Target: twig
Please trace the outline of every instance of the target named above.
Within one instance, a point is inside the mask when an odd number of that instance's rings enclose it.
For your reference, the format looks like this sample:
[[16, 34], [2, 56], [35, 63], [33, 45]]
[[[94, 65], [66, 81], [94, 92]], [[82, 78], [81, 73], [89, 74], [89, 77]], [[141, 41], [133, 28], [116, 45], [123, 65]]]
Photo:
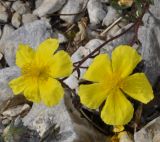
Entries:
[[77, 67], [73, 69], [73, 72], [79, 69], [82, 64], [89, 58], [91, 57], [105, 45], [110, 42], [125, 34], [126, 33], [136, 25], [136, 23], [132, 25], [128, 28], [128, 29], [123, 32], [119, 34], [114, 37], [113, 37], [106, 41], [94, 50], [84, 58], [80, 61], [79, 60], [79, 64], [76, 66]]
[[120, 17], [109, 26], [101, 33], [100, 32], [100, 36], [103, 36], [112, 28], [118, 23], [122, 20], [122, 17]]

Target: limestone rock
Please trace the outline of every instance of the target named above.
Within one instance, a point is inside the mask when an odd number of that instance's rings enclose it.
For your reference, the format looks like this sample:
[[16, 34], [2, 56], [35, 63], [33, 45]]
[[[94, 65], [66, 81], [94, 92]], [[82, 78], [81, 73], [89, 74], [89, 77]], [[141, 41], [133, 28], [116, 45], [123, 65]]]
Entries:
[[[81, 60], [90, 53], [96, 48], [102, 44], [104, 43], [104, 41], [99, 39], [94, 39], [90, 40], [83, 48], [83, 46], [79, 47], [79, 48], [71, 57], [71, 58], [73, 62], [77, 62]], [[73, 89], [77, 89], [79, 81], [77, 77], [78, 77], [78, 76], [77, 72], [73, 72], [75, 73], [71, 73], [73, 74], [65, 80], [65, 82], [69, 87]], [[113, 48], [111, 45], [106, 45], [99, 51], [102, 53], [107, 53], [111, 54], [111, 52]], [[86, 66], [85, 67], [89, 66], [92, 61], [92, 59], [89, 59], [83, 63], [82, 66]], [[87, 69], [80, 69], [80, 78], [81, 78], [86, 70]]]
[[7, 24], [5, 24], [3, 28], [1, 40], [3, 40], [12, 33], [15, 29], [11, 26]]
[[[118, 38], [114, 40], [110, 43], [109, 44], [114, 47], [116, 47], [116, 46], [124, 44], [124, 45], [127, 44], [127, 45], [132, 42], [135, 35], [134, 29], [133, 28], [129, 30], [131, 31], [129, 31]], [[133, 23], [131, 23], [127, 25], [122, 28], [115, 33], [114, 36], [115, 36], [121, 33], [126, 30], [131, 26], [132, 26]]]
[[10, 80], [15, 78], [19, 76], [20, 72], [18, 68], [16, 67], [10, 67], [2, 69], [0, 71], [0, 106], [3, 107], [1, 106], [4, 101], [8, 100], [8, 99], [13, 97], [13, 95], [12, 91], [9, 86], [8, 83]]
[[36, 16], [32, 14], [29, 13], [22, 15], [22, 23], [25, 24], [30, 23], [36, 20], [38, 20], [37, 16]]
[[[83, 9], [86, 4], [87, 0], [68, 0], [66, 4], [64, 6], [60, 12], [60, 14], [73, 14], [78, 13], [83, 10]], [[80, 19], [81, 15], [70, 15], [68, 16], [64, 15], [66, 16], [61, 15], [60, 18], [65, 21], [69, 23], [72, 23], [79, 19]]]
[[2, 12], [6, 11], [6, 9], [0, 2], [0, 12]]
[[87, 7], [88, 13], [89, 15], [90, 23], [94, 25], [99, 24], [100, 24], [100, 23], [104, 18], [106, 14], [106, 12], [103, 8], [102, 3], [98, 0], [89, 0]]
[[112, 7], [110, 5], [108, 8], [108, 11], [105, 17], [104, 17], [102, 25], [108, 26], [114, 22], [114, 21], [118, 19], [119, 15], [117, 11], [115, 11], [117, 10]]
[[154, 0], [154, 5], [150, 7], [150, 13], [146, 13], [143, 18], [143, 20], [144, 26], [140, 27], [138, 31], [138, 37], [142, 45], [142, 49], [141, 53], [143, 58], [145, 62], [145, 68], [144, 70], [149, 79], [153, 86], [155, 84], [159, 75], [160, 63], [160, 26], [160, 16], [159, 14], [160, 4], [158, 0]]
[[8, 13], [6, 11], [2, 11], [1, 13], [0, 11], [0, 22], [5, 23], [8, 21]]
[[4, 116], [8, 116], [6, 117], [10, 116], [8, 117], [14, 117], [19, 115], [23, 113], [24, 112], [28, 111], [30, 108], [31, 107], [27, 104], [23, 104], [25, 105], [20, 105], [13, 108], [10, 108], [6, 110], [2, 113], [3, 115]]
[[15, 56], [16, 50], [18, 46], [18, 44], [22, 43], [24, 44], [28, 44], [32, 47], [34, 48], [38, 46], [41, 42], [50, 37], [55, 37], [52, 31], [51, 26], [47, 23], [43, 21], [39, 20], [36, 21], [32, 23], [27, 24], [21, 27], [15, 31], [10, 34], [6, 39], [1, 42], [0, 43], [0, 50], [4, 51], [5, 58], [7, 62], [10, 66], [15, 65]]
[[11, 22], [14, 27], [18, 28], [21, 24], [21, 15], [19, 13], [15, 12], [13, 15], [12, 20]]
[[51, 14], [61, 9], [62, 7], [66, 2], [66, 0], [44, 0], [40, 6], [34, 11], [34, 14], [40, 17], [45, 16], [48, 14]]
[[27, 2], [25, 3], [21, 2], [23, 1], [18, 0], [14, 2], [12, 6], [12, 9], [16, 11], [16, 12], [20, 14], [24, 14], [31, 11], [30, 8], [29, 4]]
[[160, 138], [160, 117], [159, 117], [155, 119], [149, 123], [140, 130], [134, 134], [134, 138], [135, 142], [159, 142]]
[[[29, 127], [29, 128], [38, 131], [41, 137], [49, 128], [50, 128], [56, 124], [56, 126], [60, 128], [59, 133], [58, 131], [57, 137], [53, 137], [53, 133], [52, 136], [53, 138], [50, 140], [46, 140], [46, 142], [81, 142], [79, 141], [86, 142], [106, 142], [105, 140], [105, 136], [101, 134], [90, 125], [85, 119], [80, 117], [80, 115], [75, 108], [74, 109], [71, 103], [71, 98], [69, 97], [69, 93], [70, 92], [66, 93], [65, 99], [60, 102], [57, 106], [49, 108], [41, 104], [40, 105], [36, 104], [33, 105], [33, 107], [26, 117], [23, 119], [24, 125]], [[45, 137], [48, 138], [49, 136]]]

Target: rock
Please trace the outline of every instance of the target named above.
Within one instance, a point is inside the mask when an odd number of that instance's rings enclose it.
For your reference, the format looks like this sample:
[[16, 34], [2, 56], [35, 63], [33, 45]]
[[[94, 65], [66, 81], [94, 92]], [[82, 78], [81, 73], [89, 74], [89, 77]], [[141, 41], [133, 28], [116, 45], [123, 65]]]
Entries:
[[41, 3], [40, 7], [37, 8], [33, 13], [38, 16], [40, 17], [45, 16], [48, 14], [51, 14], [55, 12], [59, 11], [66, 2], [66, 0], [44, 0], [42, 4]]
[[0, 2], [0, 12], [5, 12], [6, 10], [6, 9]]
[[138, 37], [142, 45], [142, 52], [141, 50], [142, 58], [143, 58], [145, 62], [143, 63], [145, 64], [144, 71], [152, 84], [153, 85], [157, 82], [158, 76], [160, 76], [159, 72], [160, 66], [160, 28], [160, 16], [159, 14], [160, 4], [158, 0], [154, 0], [154, 5], [150, 7], [150, 13], [146, 13], [143, 18], [143, 20], [144, 26], [141, 26], [138, 31]]
[[140, 130], [134, 134], [134, 138], [135, 142], [159, 142], [160, 138], [160, 117], [159, 117], [155, 119], [149, 123]]
[[[71, 14], [80, 13], [78, 12], [82, 11], [86, 4], [87, 0], [68, 0], [66, 4], [64, 6], [60, 12], [60, 14]], [[71, 15], [65, 16], [67, 15], [61, 15], [60, 18], [65, 21], [69, 23], [71, 23], [75, 22], [75, 21], [80, 19], [81, 15], [75, 14], [77, 15]]]
[[11, 34], [15, 29], [11, 26], [7, 24], [5, 24], [3, 28], [3, 30], [1, 40], [3, 40]]
[[21, 15], [19, 13], [15, 12], [13, 15], [12, 20], [11, 22], [14, 27], [18, 28], [21, 24]]
[[43, 2], [45, 0], [36, 0], [35, 3], [35, 7], [37, 10], [38, 6], [39, 8], [40, 6]]
[[35, 48], [43, 41], [48, 38], [51, 37], [55, 37], [55, 36], [52, 31], [51, 26], [47, 23], [43, 21], [39, 20], [36, 21], [32, 23], [27, 24], [21, 27], [15, 31], [10, 34], [6, 39], [1, 42], [0, 43], [0, 50], [3, 51], [4, 51], [5, 58], [8, 64], [11, 66], [15, 65], [15, 56], [16, 50], [18, 46], [19, 43], [28, 44], [32, 47]]
[[[47, 107], [41, 104], [34, 104], [31, 110], [25, 118], [23, 119], [24, 125], [28, 126], [31, 129], [35, 130], [43, 137], [42, 135], [45, 134], [46, 138], [46, 142], [81, 142], [79, 141], [86, 142], [105, 142], [106, 136], [105, 136], [101, 134], [90, 125], [85, 119], [81, 117], [80, 113], [78, 113], [71, 103], [71, 99], [69, 96], [69, 92], [66, 93], [65, 99], [60, 102], [57, 106], [53, 107]], [[47, 137], [45, 132], [53, 126], [55, 126], [59, 127], [59, 132], [55, 134], [48, 135], [47, 134]], [[48, 138], [51, 137], [49, 141]]]
[[[0, 116], [0, 137], [2, 135], [4, 127], [2, 123], [2, 118]], [[1, 139], [0, 138], [0, 140], [1, 140]]]
[[12, 2], [10, 1], [5, 1], [5, 5], [8, 7], [11, 7]]
[[18, 0], [14, 2], [12, 6], [12, 9], [16, 11], [16, 12], [20, 14], [24, 14], [31, 11], [30, 7], [28, 3], [23, 3], [22, 1]]
[[90, 21], [91, 24], [95, 25], [100, 24], [100, 23], [104, 18], [106, 14], [106, 12], [103, 8], [102, 3], [98, 0], [89, 0], [87, 7], [88, 12]]
[[[127, 45], [131, 43], [132, 42], [135, 35], [134, 29], [132, 27], [132, 29], [118, 38], [114, 40], [110, 43], [108, 44], [114, 47], [119, 46], [117, 45], [127, 44]], [[113, 36], [115, 36], [121, 33], [127, 29], [131, 26], [132, 26], [133, 23], [131, 23], [127, 25], [122, 28], [116, 32]]]
[[0, 61], [3, 57], [3, 55], [0, 51]]
[[150, 8], [151, 12], [155, 17], [156, 18], [159, 20], [160, 20], [160, 5], [159, 0], [154, 0], [154, 5], [150, 5]]
[[5, 116], [14, 117], [19, 115], [25, 112], [29, 111], [30, 107], [28, 104], [23, 104], [25, 105], [21, 105], [14, 107], [16, 108], [10, 108], [6, 110], [2, 113], [4, 117]]
[[14, 78], [18, 77], [20, 74], [20, 72], [18, 68], [16, 67], [10, 67], [2, 69], [0, 71], [0, 107], [3, 107], [1, 106], [2, 104], [2, 103], [10, 98], [14, 97], [13, 96], [12, 90], [10, 88], [8, 84], [8, 82]]
[[29, 13], [22, 15], [22, 23], [25, 24], [30, 23], [36, 20], [38, 20], [37, 16], [36, 16], [32, 14]]
[[109, 3], [109, 0], [101, 0], [102, 3]]
[[[79, 47], [77, 51], [71, 56], [71, 58], [73, 62], [77, 62], [81, 60], [90, 53], [96, 48], [102, 44], [104, 43], [104, 41], [99, 39], [94, 39], [90, 40], [83, 48], [83, 46]], [[73, 72], [72, 75], [69, 76], [65, 81], [65, 82], [69, 87], [73, 89], [77, 89], [77, 88], [79, 85], [79, 81], [77, 77], [78, 77], [77, 72]], [[111, 45], [106, 45], [99, 51], [102, 53], [107, 53], [111, 54], [111, 52], [113, 48]], [[82, 66], [87, 67], [89, 66], [92, 61], [92, 59], [89, 59], [83, 63]], [[81, 78], [86, 70], [87, 69], [80, 69], [80, 78]]]
[[6, 126], [7, 125], [12, 121], [10, 120], [6, 118], [7, 119], [2, 120], [2, 124]]
[[1, 40], [2, 31], [0, 27], [0, 38]]
[[60, 32], [57, 31], [59, 43], [66, 43], [68, 40], [64, 34]]
[[114, 22], [114, 21], [118, 19], [119, 15], [120, 16], [116, 10], [117, 9], [112, 8], [114, 7], [109, 6], [108, 9], [108, 11], [106, 15], [103, 20], [102, 25], [108, 26]]
[[1, 13], [0, 11], [0, 22], [5, 23], [8, 21], [8, 13], [6, 11], [2, 11]]
[[40, 142], [40, 139], [37, 133], [31, 130], [30, 130], [23, 126], [23, 124], [20, 118], [21, 117], [17, 117], [14, 121], [12, 121], [10, 125], [5, 128], [2, 135], [4, 139], [5, 142]]

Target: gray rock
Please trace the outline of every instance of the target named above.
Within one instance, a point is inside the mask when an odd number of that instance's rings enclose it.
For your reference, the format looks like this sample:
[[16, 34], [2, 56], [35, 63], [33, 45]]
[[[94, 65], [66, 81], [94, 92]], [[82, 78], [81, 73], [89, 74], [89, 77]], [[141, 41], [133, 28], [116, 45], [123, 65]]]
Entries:
[[0, 27], [0, 38], [1, 40], [2, 31]]
[[0, 61], [3, 57], [3, 55], [0, 51]]
[[109, 0], [101, 0], [102, 3], [109, 3]]
[[0, 12], [2, 12], [6, 11], [6, 9], [0, 2]]
[[114, 21], [118, 19], [119, 15], [115, 9], [113, 7], [109, 6], [108, 9], [108, 11], [106, 15], [103, 20], [102, 25], [108, 26], [114, 22]]
[[[56, 124], [56, 126], [60, 128], [59, 132], [55, 135], [58, 137], [54, 137], [50, 140], [46, 140], [46, 142], [105, 142], [106, 137], [93, 128], [88, 122], [83, 118], [81, 116], [73, 106], [71, 102], [71, 100], [69, 92], [67, 92], [64, 100], [57, 105], [57, 106], [49, 108], [41, 104], [40, 105], [36, 104], [34, 104], [32, 109], [31, 110], [28, 114], [23, 120], [24, 124], [25, 125], [34, 130], [38, 131], [41, 136], [50, 128]], [[51, 134], [52, 136], [55, 134]], [[49, 136], [45, 137], [48, 138]]]
[[13, 95], [12, 91], [9, 86], [8, 83], [8, 82], [14, 78], [18, 77], [20, 74], [20, 72], [18, 68], [16, 67], [10, 67], [2, 69], [0, 71], [0, 105], [2, 108], [1, 104], [2, 105], [4, 101], [8, 100], [8, 99], [13, 97]]
[[38, 6], [39, 8], [40, 6], [43, 2], [45, 0], [36, 0], [35, 3], [35, 7], [37, 10]]
[[44, 16], [48, 14], [51, 14], [61, 9], [62, 7], [66, 2], [66, 0], [44, 0], [42, 4], [41, 3], [40, 7], [37, 8], [33, 13], [38, 16], [40, 17]]
[[36, 20], [38, 20], [37, 16], [36, 16], [32, 14], [29, 13], [22, 15], [22, 23], [25, 24], [30, 23]]
[[9, 124], [11, 121], [12, 120], [10, 120], [6, 118], [7, 119], [2, 120], [2, 124], [5, 126]]
[[7, 62], [10, 66], [15, 65], [15, 56], [16, 50], [18, 46], [18, 44], [22, 43], [24, 44], [28, 44], [32, 47], [34, 48], [38, 46], [41, 42], [50, 37], [55, 37], [52, 31], [51, 26], [47, 23], [43, 21], [38, 20], [32, 23], [27, 24], [21, 27], [12, 33], [4, 40], [0, 42], [0, 50], [3, 51], [4, 51], [5, 58]]
[[22, 19], [21, 15], [19, 13], [15, 12], [13, 15], [11, 22], [13, 26], [17, 28], [20, 27], [21, 23], [21, 19]]
[[19, 115], [23, 113], [28, 111], [30, 108], [31, 107], [27, 104], [23, 104], [25, 105], [19, 105], [13, 108], [10, 108], [6, 110], [2, 113], [4, 117], [5, 116], [8, 117], [9, 116], [10, 117], [14, 117]]
[[158, 75], [159, 76], [160, 76], [159, 72], [160, 66], [160, 29], [160, 16], [159, 14], [160, 4], [158, 0], [155, 0], [155, 5], [150, 7], [150, 13], [146, 13], [143, 18], [143, 20], [144, 26], [140, 27], [138, 31], [138, 37], [142, 45], [142, 49], [141, 53], [145, 62], [145, 72], [153, 86], [156, 83]]
[[100, 24], [100, 23], [104, 18], [106, 14], [106, 12], [103, 8], [102, 3], [98, 0], [89, 0], [87, 7], [88, 13], [89, 15], [90, 23], [94, 25], [99, 24]]
[[[99, 39], [94, 39], [90, 40], [83, 48], [83, 46], [79, 47], [77, 51], [71, 56], [71, 58], [73, 62], [77, 62], [81, 60], [95, 49], [99, 46], [104, 43], [104, 41]], [[78, 76], [77, 72], [73, 72], [65, 81], [65, 82], [69, 87], [73, 89], [77, 89], [79, 84]], [[113, 49], [114, 48], [110, 45], [106, 45], [99, 51], [102, 53], [107, 53], [111, 54], [111, 52]], [[92, 59], [89, 59], [83, 63], [82, 66], [86, 67], [89, 66], [92, 61]], [[86, 70], [87, 69], [80, 69], [80, 78], [81, 78]]]
[[8, 7], [11, 7], [12, 2], [10, 1], [5, 1], [5, 5]]
[[[118, 38], [114, 40], [110, 43], [109, 44], [114, 47], [119, 46], [117, 45], [127, 44], [127, 45], [131, 43], [132, 42], [135, 35], [134, 29], [132, 27], [132, 29]], [[127, 25], [122, 28], [116, 32], [113, 36], [115, 36], [121, 33], [127, 29], [131, 26], [132, 26], [133, 23], [131, 23]]]
[[[60, 12], [60, 14], [73, 14], [78, 13], [83, 10], [83, 9], [86, 4], [87, 0], [68, 0], [66, 4], [64, 6]], [[65, 16], [67, 15], [61, 15], [60, 18], [65, 21], [69, 23], [71, 23], [75, 22], [75, 21], [80, 19], [81, 15], [80, 14], [78, 15], [71, 15]]]
[[155, 119], [149, 123], [140, 130], [134, 134], [134, 138], [135, 142], [159, 142], [160, 138], [160, 117], [159, 117]]
[[152, 13], [156, 18], [160, 20], [160, 5], [159, 0], [154, 0], [154, 5], [150, 5], [150, 9]]
[[[7, 24], [5, 24], [3, 28], [2, 35], [0, 42], [10, 35], [15, 29], [11, 26]], [[2, 53], [4, 52], [2, 51], [1, 51]]]
[[23, 126], [23, 124], [20, 118], [21, 117], [17, 117], [14, 121], [12, 121], [10, 125], [7, 126], [4, 130], [2, 135], [4, 139], [5, 142], [40, 142], [40, 141], [39, 137], [37, 133], [31, 130], [30, 130]]
[[58, 40], [59, 38], [59, 43], [66, 43], [68, 40], [64, 34], [58, 31], [57, 30]]
[[19, 1], [15, 1], [12, 6], [12, 9], [19, 13], [20, 14], [24, 14], [31, 11], [29, 4], [27, 2], [25, 3], [21, 2], [23, 1], [17, 0]]
[[0, 11], [0, 22], [5, 23], [8, 21], [8, 17], [9, 17], [7, 12], [6, 11], [2, 11], [1, 13]]

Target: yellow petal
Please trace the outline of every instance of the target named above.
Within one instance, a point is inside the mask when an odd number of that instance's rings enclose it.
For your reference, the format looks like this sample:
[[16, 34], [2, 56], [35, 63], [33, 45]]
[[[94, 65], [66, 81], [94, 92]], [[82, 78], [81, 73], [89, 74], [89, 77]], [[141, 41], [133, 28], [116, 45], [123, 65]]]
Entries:
[[144, 73], [137, 73], [128, 77], [123, 81], [122, 90], [127, 94], [133, 98], [141, 102], [146, 103], [147, 103], [153, 99], [154, 97], [152, 88], [149, 82]]
[[30, 77], [25, 80], [26, 87], [24, 91], [24, 96], [29, 100], [33, 102], [37, 102], [36, 103], [40, 102], [41, 99], [40, 98], [39, 92], [38, 79], [34, 77]]
[[84, 75], [83, 78], [90, 81], [97, 82], [103, 82], [101, 81], [107, 80], [107, 78], [111, 75], [112, 71], [111, 66], [111, 62], [108, 55], [106, 54], [101, 54], [97, 56], [96, 56], [94, 60], [93, 59], [93, 63], [89, 66], [89, 68]]
[[39, 84], [40, 93], [42, 101], [43, 101], [46, 106], [53, 106], [58, 104], [63, 97], [64, 95], [64, 91], [61, 85], [57, 80], [50, 78], [47, 79], [49, 80], [41, 80]]
[[24, 81], [24, 77], [22, 76], [20, 77], [19, 77], [10, 81], [9, 84], [9, 85], [11, 88], [14, 94], [17, 95], [23, 92], [25, 87]]
[[16, 55], [16, 65], [20, 67], [21, 68], [22, 68], [27, 64], [31, 62], [33, 60], [34, 54], [35, 53], [34, 50], [27, 45], [20, 44], [17, 50]]
[[103, 108], [101, 113], [101, 117], [103, 121], [107, 124], [114, 125], [124, 125], [126, 124], [132, 119], [134, 110], [132, 105], [127, 99], [122, 92], [118, 89], [117, 89], [113, 91], [109, 94], [109, 95]]
[[53, 57], [51, 62], [50, 63], [49, 72], [51, 73], [49, 73], [52, 77], [57, 78], [69, 76], [72, 72], [73, 67], [71, 59], [67, 52], [63, 51], [60, 51], [56, 53]]
[[54, 39], [51, 38], [47, 39], [44, 41], [38, 46], [36, 54], [37, 56], [45, 58], [46, 56], [47, 58], [52, 55], [53, 55], [53, 54], [58, 48], [59, 44], [58, 39]]
[[131, 47], [126, 45], [121, 45], [117, 47], [116, 48], [112, 53], [112, 64], [113, 72], [116, 72], [121, 78], [125, 78], [126, 77], [130, 74], [131, 74], [134, 69], [141, 60], [141, 57], [134, 48]]
[[85, 105], [86, 106], [91, 109], [95, 109], [99, 108], [99, 107], [107, 97], [107, 90], [104, 89], [102, 84], [98, 83], [93, 83], [95, 84], [85, 85], [80, 85], [78, 95], [79, 93], [81, 103]]

